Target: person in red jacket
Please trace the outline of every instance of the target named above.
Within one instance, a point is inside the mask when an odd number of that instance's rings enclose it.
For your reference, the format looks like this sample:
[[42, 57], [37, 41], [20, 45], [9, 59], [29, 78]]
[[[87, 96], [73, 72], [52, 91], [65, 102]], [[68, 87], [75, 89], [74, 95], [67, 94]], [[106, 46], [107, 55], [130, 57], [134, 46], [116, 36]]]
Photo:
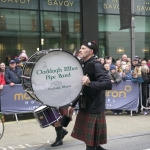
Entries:
[[6, 64], [2, 63], [0, 65], [0, 90], [3, 89], [3, 85], [7, 84], [6, 83], [4, 75], [5, 71], [5, 65]]
[[[0, 63], [0, 90], [4, 89], [3, 88], [3, 85], [7, 84], [6, 83], [4, 75], [5, 71], [5, 64], [4, 63]], [[5, 119], [3, 114], [1, 118], [3, 123], [4, 121], [5, 123]], [[1, 101], [0, 103], [0, 113], [1, 111]]]

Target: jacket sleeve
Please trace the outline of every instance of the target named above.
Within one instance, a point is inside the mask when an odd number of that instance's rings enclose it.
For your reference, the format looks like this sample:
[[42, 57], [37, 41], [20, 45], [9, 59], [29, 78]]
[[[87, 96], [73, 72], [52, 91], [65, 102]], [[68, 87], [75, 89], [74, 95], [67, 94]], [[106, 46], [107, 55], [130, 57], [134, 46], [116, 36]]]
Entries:
[[121, 77], [117, 72], [116, 76], [117, 74], [115, 82], [117, 83], [122, 81], [122, 78]]
[[7, 84], [10, 84], [11, 82], [11, 80], [9, 78], [9, 69], [6, 69], [5, 72], [5, 79]]
[[112, 88], [112, 84], [107, 72], [106, 71], [102, 65], [98, 63], [95, 64], [95, 69], [94, 74], [96, 81], [91, 81], [90, 83], [90, 87], [97, 90], [111, 90]]
[[1, 84], [3, 85], [7, 84], [6, 83], [4, 75], [1, 75]]

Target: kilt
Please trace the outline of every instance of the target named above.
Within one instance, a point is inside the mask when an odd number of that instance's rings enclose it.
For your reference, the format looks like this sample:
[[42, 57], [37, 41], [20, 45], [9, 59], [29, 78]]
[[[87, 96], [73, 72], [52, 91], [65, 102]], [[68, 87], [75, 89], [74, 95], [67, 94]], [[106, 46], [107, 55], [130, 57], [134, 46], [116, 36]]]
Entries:
[[107, 129], [106, 125], [105, 112], [103, 112], [96, 114], [90, 114], [79, 112], [77, 116], [74, 128], [72, 132], [71, 136], [79, 140], [84, 141], [86, 145], [91, 146], [97, 146], [101, 144], [106, 144], [107, 142]]

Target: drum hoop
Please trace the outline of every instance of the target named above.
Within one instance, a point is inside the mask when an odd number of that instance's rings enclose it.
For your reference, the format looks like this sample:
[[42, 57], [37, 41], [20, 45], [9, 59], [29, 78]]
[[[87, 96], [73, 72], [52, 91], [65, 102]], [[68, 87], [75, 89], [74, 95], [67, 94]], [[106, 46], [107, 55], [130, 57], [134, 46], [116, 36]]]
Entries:
[[[41, 52], [42, 54], [42, 51], [43, 51], [43, 55], [40, 56], [42, 57], [40, 57], [35, 61], [38, 62], [39, 60], [40, 59], [45, 55], [49, 53], [55, 52], [59, 51], [57, 52], [65, 52], [69, 54], [75, 58], [80, 65], [81, 67], [82, 69], [82, 67], [81, 63], [77, 57], [76, 57], [71, 53], [67, 51], [58, 49], [58, 50], [41, 50], [40, 52], [37, 52], [30, 57], [29, 60], [30, 60], [36, 55]], [[84, 87], [83, 85], [79, 93], [76, 98], [69, 103], [70, 104], [62, 105], [65, 106], [69, 106], [67, 105], [71, 104], [79, 98], [83, 90], [83, 86]], [[41, 103], [42, 103], [43, 106], [44, 104], [40, 99], [39, 101], [39, 98], [34, 94], [34, 95], [37, 99], [36, 99], [31, 96], [30, 95], [27, 91], [27, 93], [28, 95], [36, 101], [37, 100]], [[31, 74], [30, 74], [32, 78], [32, 76], [33, 70], [36, 64], [37, 63], [33, 64], [31, 72]], [[32, 79], [30, 79], [31, 85], [31, 89], [33, 92], [34, 93], [34, 92], [32, 84]], [[47, 104], [46, 103], [45, 105], [53, 108], [58, 108], [55, 106], [51, 106]], [[23, 69], [23, 74], [25, 69], [27, 65], [27, 64], [26, 63]], [[59, 106], [57, 107], [61, 107], [63, 106]], [[83, 70], [82, 71], [83, 73]]]
[[[43, 104], [42, 101], [41, 102], [35, 94], [33, 95], [37, 98], [36, 99], [30, 94], [27, 92], [26, 92], [32, 99], [36, 101], [37, 99], [38, 101], [39, 102]], [[30, 60], [36, 55], [41, 52], [43, 52], [41, 51], [39, 52], [37, 52], [32, 55], [28, 60]], [[34, 64], [33, 65], [31, 71], [31, 75], [32, 77], [33, 68], [34, 68], [36, 63]], [[41, 57], [40, 57], [35, 61], [37, 62], [40, 58], [44, 56], [46, 53], [43, 53], [43, 55], [41, 55]], [[26, 62], [23, 68], [23, 74], [24, 72], [24, 71], [27, 65], [27, 64]], [[34, 93], [33, 89], [32, 84], [31, 85], [31, 88], [33, 92]], [[24, 84], [22, 84], [23, 86], [24, 91], [25, 89]], [[32, 79], [30, 79], [30, 82], [32, 83]], [[24, 81], [23, 79], [22, 82]], [[27, 60], [27, 62], [28, 62], [28, 61]]]

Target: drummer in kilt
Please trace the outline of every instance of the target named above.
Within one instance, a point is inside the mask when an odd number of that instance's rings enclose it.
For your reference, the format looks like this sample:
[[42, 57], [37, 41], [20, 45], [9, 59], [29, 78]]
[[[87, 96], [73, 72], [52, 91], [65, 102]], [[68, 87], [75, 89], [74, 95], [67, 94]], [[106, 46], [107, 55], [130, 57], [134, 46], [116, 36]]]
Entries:
[[71, 115], [77, 102], [79, 101], [79, 112], [76, 118], [76, 120], [74, 128], [72, 132], [71, 136], [77, 139], [85, 142], [86, 146], [86, 150], [105, 150], [104, 148], [99, 145], [108, 143], [107, 142], [107, 132], [105, 114], [105, 90], [111, 90], [112, 88], [112, 84], [106, 71], [103, 66], [99, 62], [94, 59], [94, 55], [98, 52], [98, 48], [95, 42], [88, 40], [84, 40], [79, 51], [79, 56], [83, 61], [83, 65], [82, 63], [84, 74], [84, 75], [82, 79], [82, 82], [84, 86], [82, 93], [82, 94], [78, 100], [74, 101], [70, 107], [68, 109], [68, 113]]
[[[61, 120], [58, 121], [53, 124], [54, 128], [55, 126], [56, 136], [56, 141], [55, 139], [54, 143], [51, 144], [51, 147], [55, 147], [63, 145], [63, 141], [62, 141], [66, 134], [67, 136], [68, 132], [68, 131], [63, 128], [61, 124]], [[59, 108], [59, 109], [61, 116], [68, 115], [68, 107], [66, 106], [62, 107]]]

